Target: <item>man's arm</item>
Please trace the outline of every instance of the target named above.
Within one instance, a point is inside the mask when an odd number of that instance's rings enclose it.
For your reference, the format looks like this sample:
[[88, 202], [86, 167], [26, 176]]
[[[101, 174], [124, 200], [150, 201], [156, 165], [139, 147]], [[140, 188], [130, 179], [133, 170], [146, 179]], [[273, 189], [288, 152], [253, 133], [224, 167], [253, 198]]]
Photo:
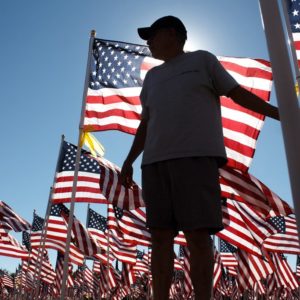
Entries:
[[237, 86], [237, 87], [231, 90], [228, 95], [233, 101], [242, 106], [260, 114], [270, 117], [274, 119], [278, 120], [280, 119], [279, 115], [278, 108], [264, 101], [260, 98], [254, 94], [248, 91], [242, 87], [241, 86]]
[[132, 179], [133, 171], [132, 164], [141, 153], [144, 149], [145, 139], [146, 139], [147, 127], [147, 121], [146, 119], [142, 119], [138, 128], [132, 145], [128, 155], [123, 164], [121, 171], [121, 182], [125, 187], [129, 188], [132, 184]]

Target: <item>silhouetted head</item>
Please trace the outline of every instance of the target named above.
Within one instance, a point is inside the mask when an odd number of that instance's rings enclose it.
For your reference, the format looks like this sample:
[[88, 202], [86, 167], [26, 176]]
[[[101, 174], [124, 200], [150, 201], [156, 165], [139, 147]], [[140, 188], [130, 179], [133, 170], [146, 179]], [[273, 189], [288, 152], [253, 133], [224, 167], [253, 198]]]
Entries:
[[185, 42], [187, 38], [187, 32], [185, 26], [179, 18], [172, 16], [165, 16], [155, 21], [151, 26], [147, 27], [138, 28], [138, 34], [142, 39], [146, 40], [152, 53], [153, 57], [160, 59], [165, 60], [165, 61], [179, 54], [183, 53], [183, 49]]

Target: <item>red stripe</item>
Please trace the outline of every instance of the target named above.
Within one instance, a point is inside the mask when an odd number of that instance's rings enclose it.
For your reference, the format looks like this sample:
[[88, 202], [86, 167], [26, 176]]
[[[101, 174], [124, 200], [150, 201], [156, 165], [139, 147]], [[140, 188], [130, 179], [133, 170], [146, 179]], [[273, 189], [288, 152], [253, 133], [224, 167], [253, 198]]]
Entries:
[[[109, 104], [118, 103], [122, 102], [127, 103], [131, 105], [141, 105], [139, 95], [131, 96], [125, 96], [114, 94], [115, 95], [106, 96], [92, 95], [88, 95], [86, 99], [87, 105], [88, 103], [95, 104]], [[117, 94], [117, 89], [116, 92]]]
[[250, 78], [248, 77], [260, 78], [270, 80], [272, 79], [272, 73], [269, 71], [262, 69], [261, 69], [258, 67], [246, 67], [230, 61], [224, 61], [220, 60], [220, 62], [227, 71], [232, 71], [240, 74], [240, 75]]
[[122, 109], [112, 109], [104, 112], [90, 111], [86, 111], [85, 113], [85, 117], [88, 118], [98, 118], [99, 120], [110, 117], [114, 116], [115, 117], [122, 117], [129, 120], [140, 120], [140, 114], [136, 112]]

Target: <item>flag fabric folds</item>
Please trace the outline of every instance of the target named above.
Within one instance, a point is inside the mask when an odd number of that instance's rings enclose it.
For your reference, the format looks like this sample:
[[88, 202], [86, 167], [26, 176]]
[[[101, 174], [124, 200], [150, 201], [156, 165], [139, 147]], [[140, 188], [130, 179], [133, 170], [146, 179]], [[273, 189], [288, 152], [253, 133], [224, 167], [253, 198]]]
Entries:
[[4, 202], [0, 200], [0, 220], [9, 224], [14, 231], [18, 232], [31, 229], [30, 228], [30, 224], [24, 219], [12, 210], [12, 208]]

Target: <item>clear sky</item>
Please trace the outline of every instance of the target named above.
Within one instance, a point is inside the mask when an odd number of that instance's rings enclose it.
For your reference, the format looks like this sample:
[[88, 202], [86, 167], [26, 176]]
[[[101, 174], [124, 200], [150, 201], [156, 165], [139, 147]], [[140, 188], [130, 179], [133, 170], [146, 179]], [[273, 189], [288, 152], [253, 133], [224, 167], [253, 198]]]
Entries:
[[[112, 1], [90, 0], [12, 0], [0, 2], [0, 76], [1, 94], [0, 125], [2, 145], [0, 149], [0, 199], [6, 202], [18, 213], [31, 223], [34, 208], [40, 216], [44, 217], [50, 188], [53, 182], [61, 135], [65, 135], [67, 141], [77, 144], [79, 119], [80, 115], [85, 74], [90, 30], [95, 29], [99, 38], [137, 43], [144, 43], [137, 35], [136, 28], [150, 25], [156, 19], [165, 15], [174, 15], [182, 19], [188, 30], [187, 50], [205, 49], [219, 55], [269, 59], [259, 9], [258, 1], [236, 0], [203, 1], [199, 0], [156, 0], [152, 1], [140, 0], [116, 0]], [[267, 119], [260, 135], [250, 172], [285, 200], [292, 205], [291, 196], [281, 129], [279, 122]], [[96, 133], [96, 136], [106, 148], [106, 158], [121, 166], [131, 144], [132, 136], [122, 133], [109, 131]], [[13, 272], [20, 260], [0, 257], [0, 266]], [[85, 223], [86, 210], [87, 204], [76, 205], [75, 214]], [[140, 183], [139, 160], [135, 165], [135, 180]], [[271, 103], [277, 105], [274, 87], [271, 96]], [[103, 205], [91, 205], [96, 211], [103, 211]], [[16, 235], [20, 241], [20, 235]]]

